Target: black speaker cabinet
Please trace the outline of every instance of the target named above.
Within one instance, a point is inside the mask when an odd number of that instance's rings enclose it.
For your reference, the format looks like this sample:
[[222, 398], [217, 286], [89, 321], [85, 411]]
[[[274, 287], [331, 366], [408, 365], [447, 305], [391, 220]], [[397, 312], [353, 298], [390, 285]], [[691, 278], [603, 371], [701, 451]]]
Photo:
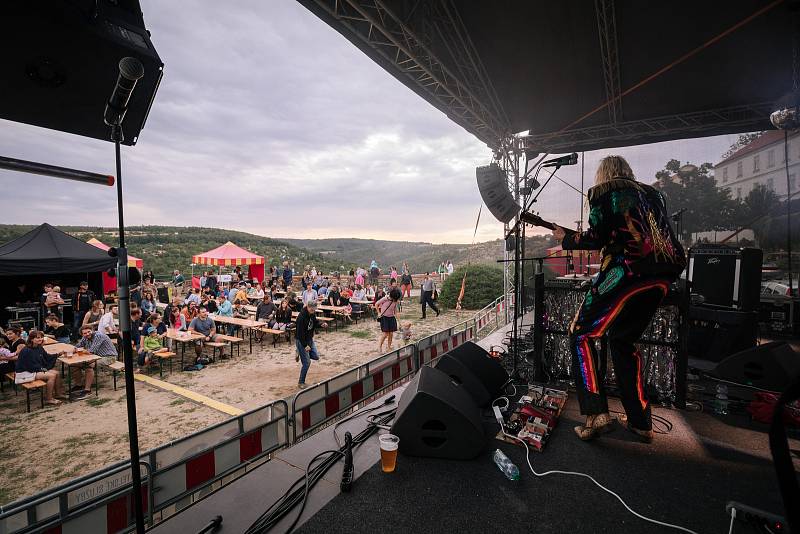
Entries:
[[689, 314], [689, 333], [688, 340], [689, 356], [695, 358], [709, 361], [718, 362], [733, 354], [756, 346], [758, 330], [757, 313], [699, 305], [690, 307]]
[[496, 398], [501, 395], [502, 389], [509, 377], [507, 373], [499, 363], [491, 358], [486, 350], [469, 340], [441, 357], [436, 364], [436, 368], [448, 375], [453, 381], [466, 389], [472, 396], [478, 406], [483, 407], [487, 406]]
[[692, 284], [692, 293], [703, 295], [706, 304], [735, 308], [744, 311], [753, 311], [758, 309], [761, 286], [761, 272], [763, 256], [761, 249], [749, 248], [738, 248], [721, 245], [706, 245], [691, 248], [689, 256], [688, 279]]
[[23, 2], [3, 2], [3, 45], [0, 49], [0, 63], [4, 67], [0, 87], [0, 118], [103, 140], [110, 141], [110, 131], [103, 121], [104, 107], [114, 88], [119, 74], [118, 62], [126, 56], [135, 57], [143, 63], [145, 72], [133, 91], [123, 125], [124, 145], [134, 145], [147, 118], [163, 73], [163, 63], [155, 49], [145, 25], [138, 0], [27, 0]]
[[404, 455], [456, 459], [473, 459], [485, 449], [486, 438], [482, 427], [479, 408], [465, 388], [456, 385], [447, 374], [435, 368], [423, 366], [401, 396], [391, 432], [400, 438], [399, 449]]
[[787, 342], [770, 342], [751, 349], [736, 353], [718, 364], [713, 373], [720, 378], [782, 393], [800, 374], [800, 356]]
[[499, 167], [495, 162], [490, 165], [476, 168], [476, 174], [477, 182], [482, 199], [492, 214], [501, 222], [507, 223], [519, 213], [520, 207], [515, 200], [508, 188], [505, 171]]

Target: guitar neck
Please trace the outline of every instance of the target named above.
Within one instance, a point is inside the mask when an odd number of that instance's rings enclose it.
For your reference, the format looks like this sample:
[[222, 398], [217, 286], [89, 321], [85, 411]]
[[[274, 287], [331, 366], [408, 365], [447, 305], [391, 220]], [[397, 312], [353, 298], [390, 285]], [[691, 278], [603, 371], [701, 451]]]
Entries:
[[523, 222], [536, 226], [543, 227], [548, 229], [553, 230], [558, 226], [555, 224], [545, 220], [538, 216], [528, 213], [523, 213], [519, 216]]

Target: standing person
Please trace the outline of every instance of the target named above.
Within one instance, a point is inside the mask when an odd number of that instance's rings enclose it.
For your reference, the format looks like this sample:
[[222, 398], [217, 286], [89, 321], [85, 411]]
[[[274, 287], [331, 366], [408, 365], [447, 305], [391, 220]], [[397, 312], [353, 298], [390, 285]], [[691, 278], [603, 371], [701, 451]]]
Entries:
[[373, 259], [370, 265], [369, 276], [371, 285], [375, 285], [378, 283], [378, 279], [380, 275], [380, 269], [376, 261]]
[[207, 276], [206, 283], [206, 287], [208, 287], [212, 294], [216, 297], [218, 289], [218, 282], [216, 277], [213, 271], [210, 271]]
[[397, 270], [395, 266], [391, 266], [390, 271], [390, 278], [395, 279], [399, 278], [398, 277], [398, 273]]
[[413, 280], [411, 275], [405, 266], [401, 278], [401, 289], [402, 299], [407, 297], [411, 300], [411, 291], [413, 284]]
[[446, 267], [446, 272], [448, 277], [453, 274], [454, 270], [454, 268], [453, 264], [451, 260], [448, 260]]
[[392, 341], [393, 343], [393, 334], [397, 331], [398, 327], [396, 316], [398, 303], [401, 297], [401, 291], [395, 288], [390, 291], [389, 294], [377, 301], [375, 305], [378, 312], [378, 317], [382, 334], [379, 341], [379, 345], [378, 349], [379, 353], [382, 351], [384, 341], [387, 341], [388, 352], [393, 350]]
[[444, 262], [441, 262], [437, 270], [440, 280], [440, 282], [443, 282], [445, 278], [445, 274], [446, 270]]
[[421, 319], [426, 319], [426, 314], [427, 306], [430, 306], [436, 313], [437, 317], [441, 314], [433, 299], [433, 294], [436, 289], [435, 281], [431, 279], [429, 272], [426, 272], [424, 279], [421, 286], [421, 299], [422, 315]]
[[601, 268], [569, 329], [573, 369], [581, 412], [586, 418], [585, 424], [574, 428], [580, 440], [590, 440], [611, 429], [614, 421], [609, 414], [606, 393], [604, 388], [605, 358], [598, 357], [594, 342], [607, 334], [608, 344], [627, 419], [627, 428], [648, 444], [653, 438], [651, 411], [642, 375], [644, 365], [642, 357], [634, 344], [645, 331], [670, 285], [685, 267], [685, 254], [670, 226], [664, 199], [659, 191], [650, 186], [637, 182], [627, 161], [619, 156], [609, 156], [602, 159], [596, 172], [595, 185], [588, 191], [590, 228], [582, 234], [555, 227], [553, 234], [565, 250], [581, 249], [602, 250]]
[[43, 350], [44, 335], [41, 331], [31, 330], [25, 347], [20, 352], [15, 368], [15, 384], [20, 384], [39, 379], [46, 382], [44, 395], [46, 404], [53, 405], [58, 405], [62, 402], [55, 398], [64, 396], [60, 373], [54, 369], [48, 369], [48, 354]]
[[207, 271], [203, 271], [199, 279], [200, 284], [200, 288], [202, 289], [206, 288], [207, 282]]
[[364, 269], [360, 267], [358, 267], [356, 271], [354, 283], [358, 286], [358, 285], [363, 286], [365, 285], [364, 275], [365, 273]]
[[284, 261], [283, 266], [282, 280], [283, 280], [284, 288], [287, 292], [292, 286], [292, 278], [293, 274], [288, 261]]
[[[299, 388], [303, 389], [307, 387], [305, 381], [311, 360], [319, 360], [318, 352], [313, 339], [315, 328], [320, 325], [316, 317], [316, 311], [317, 305], [316, 301], [310, 301], [303, 307], [298, 316], [296, 322], [296, 346], [298, 354], [297, 359], [301, 360], [301, 368], [298, 385]], [[324, 328], [328, 326], [323, 323], [321, 326]]]
[[88, 281], [81, 281], [79, 285], [79, 290], [75, 295], [73, 301], [74, 318], [73, 319], [73, 327], [72, 331], [77, 334], [79, 328], [83, 323], [84, 316], [92, 309], [92, 304], [95, 300], [95, 296], [93, 292], [88, 289]]

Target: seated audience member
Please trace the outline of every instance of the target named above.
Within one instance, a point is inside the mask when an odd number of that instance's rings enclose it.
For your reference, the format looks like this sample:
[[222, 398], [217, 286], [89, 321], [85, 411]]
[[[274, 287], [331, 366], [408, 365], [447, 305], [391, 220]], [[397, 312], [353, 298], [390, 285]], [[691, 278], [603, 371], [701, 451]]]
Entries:
[[48, 369], [48, 356], [43, 347], [44, 335], [41, 331], [31, 330], [25, 347], [21, 350], [15, 366], [15, 385], [38, 380], [46, 381], [45, 392], [45, 403], [52, 405], [58, 405], [62, 402], [54, 397], [64, 397], [60, 373], [54, 369]]
[[185, 323], [188, 325], [198, 314], [198, 306], [193, 301], [186, 306], [182, 309], [182, 313], [184, 318]]
[[179, 331], [184, 331], [188, 329], [188, 324], [185, 320], [180, 308], [176, 307], [172, 307], [168, 316], [167, 317], [167, 322], [169, 327]]
[[203, 300], [201, 305], [205, 306], [208, 309], [209, 313], [216, 313], [218, 310], [218, 305], [216, 300], [213, 295], [210, 294], [205, 296]]
[[328, 283], [324, 280], [318, 289], [317, 287], [318, 298], [320, 296], [325, 297], [327, 296], [328, 290]]
[[318, 297], [317, 291], [313, 289], [309, 284], [302, 293], [302, 302], [305, 306], [308, 302], [312, 301], [316, 302]]
[[145, 290], [143, 295], [143, 299], [141, 305], [142, 313], [142, 317], [146, 320], [149, 315], [157, 311], [156, 303], [154, 297], [153, 291]]
[[275, 321], [272, 328], [280, 330], [285, 330], [291, 327], [293, 322], [292, 315], [292, 309], [290, 306], [290, 302], [288, 298], [284, 298], [281, 302], [275, 313]]
[[[248, 302], [245, 298], [245, 300], [239, 300], [235, 301], [232, 311], [232, 317], [239, 319], [249, 319], [249, 313], [245, 307]], [[241, 327], [237, 325], [229, 324], [227, 326], [227, 331], [228, 335], [232, 336], [236, 334]]]
[[179, 297], [175, 296], [177, 297], [173, 297], [172, 301], [165, 307], [164, 312], [164, 317], [168, 317], [172, 314], [172, 309], [177, 308], [178, 310], [182, 309], [183, 305], [183, 300]]
[[98, 325], [98, 331], [107, 335], [115, 335], [118, 333], [118, 329], [115, 323], [115, 317], [118, 316], [118, 306], [114, 303], [110, 308], [101, 318]]
[[233, 307], [231, 302], [222, 295], [217, 298], [217, 315], [225, 317], [233, 317], [232, 309]]
[[104, 303], [100, 300], [94, 300], [92, 304], [90, 311], [86, 313], [82, 322], [81, 327], [85, 326], [89, 326], [96, 330], [104, 313]]
[[289, 300], [289, 306], [293, 312], [299, 312], [303, 307], [302, 299], [300, 301], [294, 291], [290, 291], [285, 295], [284, 300]]
[[335, 282], [330, 287], [326, 297], [326, 301], [328, 305], [333, 306], [339, 306], [340, 294], [338, 286]]
[[137, 362], [140, 367], [159, 363], [158, 362], [155, 354], [168, 351], [163, 346], [156, 327], [148, 324], [143, 332], [141, 344], [139, 348]]
[[[96, 363], [107, 366], [117, 360], [117, 350], [109, 337], [100, 331], [96, 332], [90, 327], [82, 327], [81, 332], [81, 338], [76, 345], [76, 348], [85, 350], [92, 354], [101, 357]], [[81, 368], [80, 366], [71, 366], [72, 379], [76, 384], [80, 384], [81, 373], [84, 373], [84, 386], [77, 385], [72, 388], [78, 391], [74, 394], [78, 399], [87, 397], [90, 393], [91, 388], [95, 377], [95, 369], [92, 367]]]
[[373, 300], [373, 305], [374, 305], [381, 299], [386, 296], [386, 293], [382, 287], [378, 287], [375, 292], [375, 294]]
[[248, 298], [256, 300], [260, 300], [264, 298], [265, 293], [260, 284], [256, 284], [252, 286], [252, 293], [248, 292]]
[[193, 288], [190, 292], [184, 302], [188, 305], [188, 304], [195, 303], [196, 305], [200, 305], [202, 299], [200, 294], [201, 292], [200, 288]]
[[147, 326], [152, 326], [156, 329], [159, 339], [163, 339], [166, 335], [167, 330], [167, 326], [164, 321], [163, 317], [158, 313], [154, 313], [149, 316], [144, 327], [143, 333], [147, 328]]
[[365, 292], [365, 296], [366, 300], [372, 300], [374, 303], [375, 292], [375, 288], [370, 284], [369, 283], [366, 287]]
[[[258, 305], [256, 311], [256, 321], [262, 321], [266, 322], [268, 327], [272, 328], [275, 323], [274, 316], [276, 310], [276, 306], [272, 301], [270, 295], [265, 295], [262, 300]], [[263, 333], [259, 331], [256, 335], [256, 339], [260, 342], [263, 337]]]
[[68, 328], [63, 324], [59, 322], [59, 318], [54, 314], [50, 314], [45, 317], [45, 328], [44, 333], [52, 336], [57, 341], [61, 343], [70, 343], [70, 333]]
[[216, 334], [215, 324], [212, 318], [208, 314], [206, 307], [200, 307], [198, 313], [197, 317], [194, 318], [189, 325], [189, 332], [202, 334], [203, 338], [195, 342], [195, 350], [198, 357], [202, 355], [203, 342], [214, 341]]
[[238, 288], [235, 294], [235, 298], [233, 300], [234, 305], [237, 300], [247, 303], [249, 302], [247, 294], [246, 286], [244, 282], [240, 282]]

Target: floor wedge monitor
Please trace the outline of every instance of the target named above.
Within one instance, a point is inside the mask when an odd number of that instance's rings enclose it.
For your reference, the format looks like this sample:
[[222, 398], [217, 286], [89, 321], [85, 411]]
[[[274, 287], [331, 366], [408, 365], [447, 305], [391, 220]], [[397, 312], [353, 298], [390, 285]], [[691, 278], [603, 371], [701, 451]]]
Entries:
[[480, 410], [469, 393], [462, 387], [454, 383], [448, 375], [435, 368], [426, 366], [421, 368], [415, 377], [409, 384], [401, 397], [391, 432], [400, 438], [399, 449], [401, 453], [412, 456], [430, 457], [454, 459], [472, 459], [479, 455], [486, 447], [486, 438], [481, 423]]
[[483, 407], [487, 406], [496, 398], [502, 394], [502, 389], [508, 380], [509, 376], [500, 363], [490, 357], [487, 351], [475, 343], [469, 341], [452, 350], [441, 357], [436, 364], [436, 368], [448, 375], [456, 383], [464, 387], [472, 396], [478, 406]]

